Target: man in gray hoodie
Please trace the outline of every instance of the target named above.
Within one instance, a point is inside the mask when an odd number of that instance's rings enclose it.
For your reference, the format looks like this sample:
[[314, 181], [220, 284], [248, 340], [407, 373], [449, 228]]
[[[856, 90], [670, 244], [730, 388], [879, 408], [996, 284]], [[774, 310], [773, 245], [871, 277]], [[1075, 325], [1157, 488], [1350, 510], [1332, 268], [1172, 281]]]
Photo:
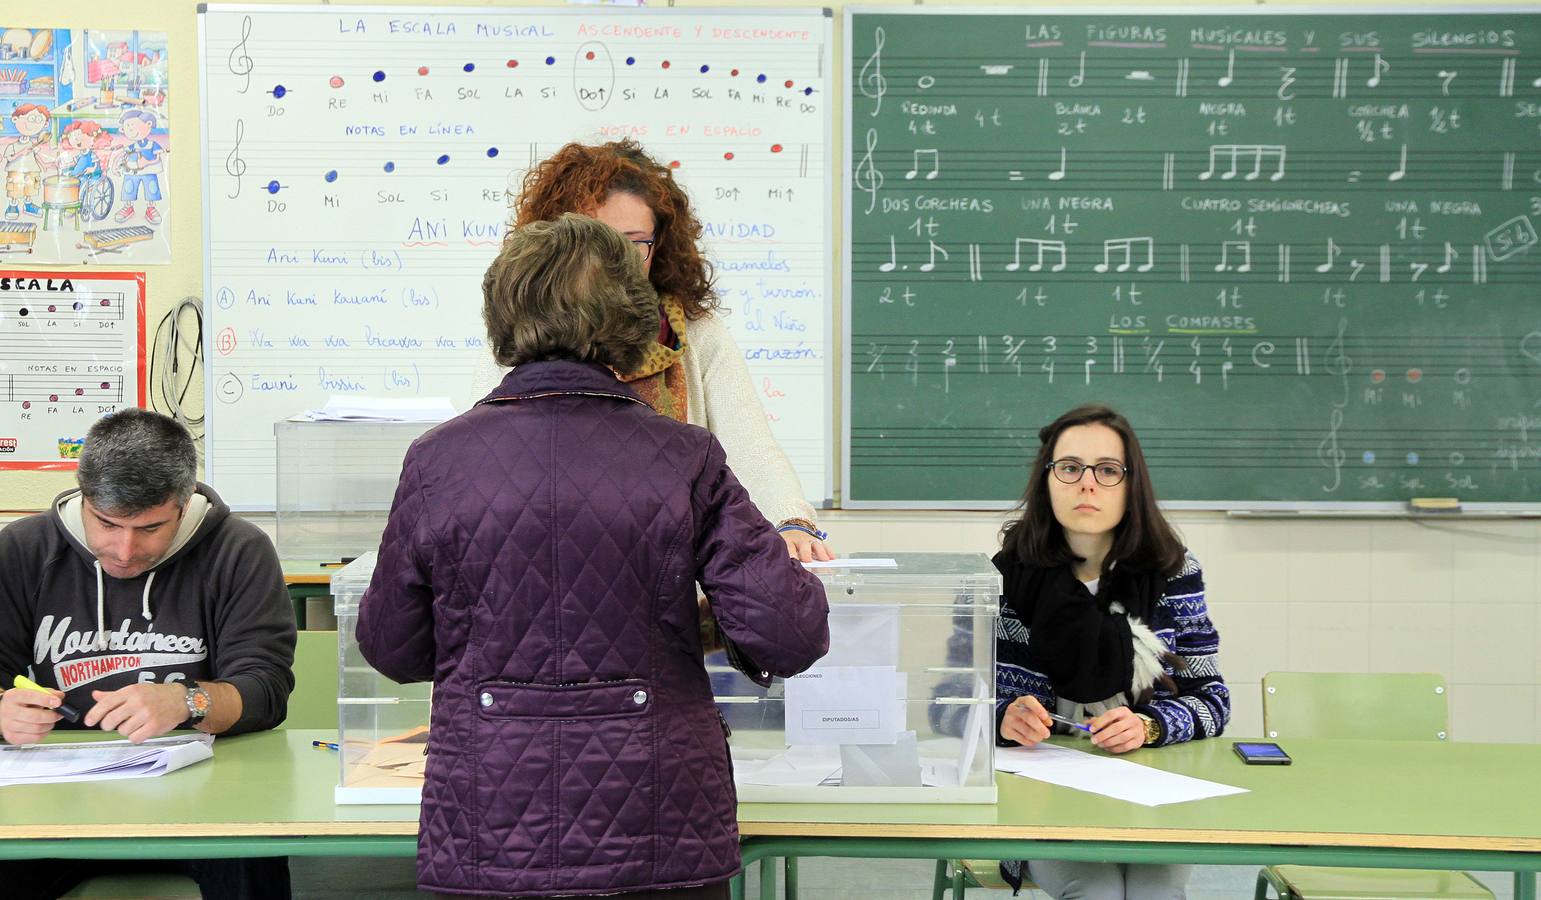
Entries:
[[[101, 418], [87, 433], [77, 473], [79, 488], [59, 495], [45, 512], [16, 521], [0, 531], [0, 680], [24, 673], [51, 693], [9, 689], [0, 695], [0, 739], [13, 744], [35, 743], [56, 727], [83, 727], [114, 731], [136, 743], [185, 726], [220, 735], [273, 728], [284, 719], [293, 681], [294, 619], [275, 549], [259, 528], [234, 516], [211, 488], [196, 481], [196, 454], [191, 435], [171, 418], [136, 407]], [[288, 896], [287, 864], [277, 860], [191, 860], [183, 869], [200, 881], [205, 897]], [[20, 879], [22, 896], [55, 897], [72, 886], [54, 883], [63, 869], [76, 881], [93, 873], [85, 866], [57, 867], [20, 863], [0, 866], [10, 892]], [[63, 701], [82, 713], [79, 723], [64, 722], [56, 710]], [[32, 876], [53, 879], [29, 892]]]

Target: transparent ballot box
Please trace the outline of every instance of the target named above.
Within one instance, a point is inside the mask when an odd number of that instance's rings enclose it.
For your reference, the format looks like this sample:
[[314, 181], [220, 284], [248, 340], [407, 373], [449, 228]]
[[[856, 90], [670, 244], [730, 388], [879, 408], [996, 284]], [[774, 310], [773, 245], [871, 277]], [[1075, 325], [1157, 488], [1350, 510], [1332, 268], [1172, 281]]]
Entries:
[[988, 558], [982, 554], [910, 553], [880, 559], [875, 555], [856, 555], [857, 566], [818, 570], [830, 604], [831, 652], [807, 672], [764, 689], [728, 665], [723, 654], [712, 654], [707, 665], [720, 711], [731, 730], [730, 744], [739, 799], [748, 802], [796, 802], [993, 803], [996, 799], [994, 767], [994, 632], [1002, 580]]
[[339, 637], [339, 743], [340, 779], [334, 795], [338, 804], [373, 804], [418, 803], [423, 785], [430, 710], [431, 684], [400, 685], [375, 671], [361, 655], [355, 636], [360, 601], [371, 580], [377, 555], [372, 549], [336, 572], [330, 580]]
[[285, 421], [275, 422], [276, 484], [276, 547], [281, 558], [293, 560], [333, 560], [377, 549], [397, 486], [404, 457], [411, 442], [439, 423], [360, 421]]

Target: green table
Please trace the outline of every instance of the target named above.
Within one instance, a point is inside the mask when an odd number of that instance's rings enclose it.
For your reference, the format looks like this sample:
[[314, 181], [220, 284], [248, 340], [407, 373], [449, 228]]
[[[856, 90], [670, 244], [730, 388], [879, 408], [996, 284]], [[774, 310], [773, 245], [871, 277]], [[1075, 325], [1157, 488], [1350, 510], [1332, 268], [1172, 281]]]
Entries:
[[[744, 804], [739, 813], [746, 863], [773, 857], [1037, 858], [1235, 865], [1278, 863], [1514, 871], [1516, 900], [1536, 900], [1534, 874], [1541, 863], [1541, 745], [1297, 740], [1286, 745], [1296, 763], [1284, 768], [1242, 766], [1222, 739], [1135, 753], [1131, 760], [1251, 789], [1248, 794], [1149, 808], [1002, 774], [997, 805]], [[180, 856], [409, 856], [415, 852], [418, 810], [415, 806], [335, 806], [331, 796], [337, 777], [336, 754], [309, 746], [312, 739], [334, 737], [330, 731], [274, 731], [218, 740], [214, 761], [155, 779], [0, 788], [0, 857], [142, 858]], [[763, 897], [773, 896], [774, 869], [761, 866]]]

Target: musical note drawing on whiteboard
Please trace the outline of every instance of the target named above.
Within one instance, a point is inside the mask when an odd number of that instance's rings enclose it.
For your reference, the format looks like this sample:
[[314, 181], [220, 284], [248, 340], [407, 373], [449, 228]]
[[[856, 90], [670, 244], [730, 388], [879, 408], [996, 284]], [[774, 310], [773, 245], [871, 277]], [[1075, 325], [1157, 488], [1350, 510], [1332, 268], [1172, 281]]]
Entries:
[[897, 266], [895, 238], [892, 234], [890, 237], [890, 259], [886, 262], [879, 265], [878, 270], [885, 273], [892, 272]]
[[1319, 273], [1325, 273], [1330, 271], [1333, 267], [1335, 260], [1341, 251], [1336, 246], [1333, 238], [1329, 237], [1327, 244], [1327, 260], [1314, 268]]
[[234, 192], [227, 194], [227, 199], [235, 199], [239, 197], [241, 186], [241, 177], [245, 172], [247, 167], [245, 162], [240, 155], [240, 144], [244, 134], [244, 120], [237, 118], [235, 125], [235, 134], [232, 148], [226, 159], [225, 170], [235, 181]]
[[940, 155], [938, 149], [915, 149], [912, 156], [912, 167], [905, 175], [906, 180], [914, 179], [920, 171], [922, 158], [929, 159], [931, 167], [924, 177], [927, 180], [933, 180], [939, 175], [940, 167]]
[[1449, 96], [1450, 85], [1459, 73], [1452, 70], [1440, 70], [1437, 75], [1441, 82], [1441, 87], [1442, 95]]
[[1027, 238], [1016, 238], [1014, 248], [1014, 261], [1005, 266], [1005, 271], [1014, 272], [1021, 268], [1021, 248], [1024, 243], [1033, 246], [1036, 252], [1036, 261], [1028, 266], [1028, 272], [1038, 272], [1044, 267], [1044, 253], [1058, 254], [1058, 260], [1049, 271], [1054, 272], [1062, 271], [1066, 266], [1066, 246], [1063, 240], [1046, 240]]
[[1062, 147], [1059, 168], [1047, 174], [1047, 180], [1054, 181], [1062, 180], [1066, 173], [1067, 152], [1065, 147]]
[[944, 261], [948, 259], [949, 255], [945, 249], [931, 240], [929, 243], [930, 254], [929, 261], [919, 267], [920, 271], [924, 273], [932, 271], [935, 267], [937, 254], [940, 253]]
[[1371, 88], [1375, 88], [1380, 84], [1382, 75], [1389, 72], [1391, 68], [1390, 64], [1384, 61], [1382, 57], [1377, 53], [1375, 56], [1374, 71], [1371, 77], [1367, 80], [1366, 85]]
[[1079, 65], [1077, 73], [1068, 79], [1068, 85], [1073, 88], [1078, 88], [1084, 83], [1085, 71], [1085, 51], [1081, 51], [1079, 55]]
[[1285, 171], [1286, 147], [1282, 145], [1256, 145], [1234, 144], [1232, 145], [1212, 145], [1209, 150], [1209, 168], [1198, 175], [1198, 180], [1207, 180], [1214, 176], [1217, 166], [1217, 159], [1222, 156], [1229, 156], [1229, 168], [1219, 176], [1221, 180], [1229, 180], [1237, 175], [1239, 168], [1239, 159], [1248, 155], [1252, 155], [1254, 162], [1252, 171], [1243, 176], [1243, 180], [1256, 180], [1261, 174], [1264, 161], [1270, 157], [1277, 157], [1277, 168], [1269, 177], [1269, 181], [1278, 181], [1283, 178]]
[[854, 177], [857, 188], [869, 194], [869, 204], [866, 211], [868, 215], [874, 211], [877, 201], [877, 195], [884, 182], [884, 177], [873, 162], [873, 154], [878, 145], [878, 135], [875, 128], [869, 128], [866, 135], [866, 150], [857, 167]]
[[1338, 433], [1344, 423], [1344, 409], [1333, 407], [1330, 413], [1328, 434], [1318, 445], [1317, 452], [1318, 460], [1332, 472], [1332, 482], [1328, 485], [1323, 485], [1324, 492], [1331, 493], [1337, 491], [1342, 482], [1342, 468], [1348, 455], [1339, 446]]
[[250, 16], [244, 16], [242, 23], [240, 40], [235, 44], [227, 58], [229, 71], [233, 74], [244, 79], [242, 87], [238, 89], [237, 93], [244, 94], [248, 91], [250, 84], [250, 75], [254, 67], [254, 62], [247, 52], [247, 42], [252, 30], [252, 21]]
[[[1250, 247], [1250, 241], [1223, 241], [1222, 246], [1222, 254], [1221, 261], [1215, 267], [1216, 272], [1231, 270], [1241, 273], [1247, 273], [1251, 270]], [[1230, 259], [1233, 250], [1243, 259], [1239, 264]]]
[[1407, 169], [1407, 145], [1404, 143], [1401, 148], [1400, 163], [1398, 169], [1388, 174], [1387, 181], [1396, 182], [1401, 180], [1405, 177]]
[[1228, 62], [1226, 74], [1217, 80], [1217, 85], [1222, 88], [1228, 87], [1233, 81], [1235, 57], [1235, 52], [1233, 48], [1228, 55]]
[[1115, 253], [1122, 254], [1122, 261], [1113, 270], [1117, 272], [1125, 272], [1133, 266], [1137, 247], [1143, 249], [1145, 262], [1138, 264], [1137, 272], [1147, 272], [1153, 268], [1153, 239], [1148, 237], [1109, 239], [1104, 241], [1104, 260], [1092, 267], [1097, 273], [1106, 273], [1112, 267], [1111, 258]]
[[859, 73], [858, 82], [859, 89], [862, 95], [875, 101], [871, 116], [876, 117], [880, 112], [882, 100], [886, 92], [886, 80], [881, 72], [881, 55], [885, 40], [885, 33], [883, 27], [876, 27], [874, 35], [874, 51], [863, 65]]

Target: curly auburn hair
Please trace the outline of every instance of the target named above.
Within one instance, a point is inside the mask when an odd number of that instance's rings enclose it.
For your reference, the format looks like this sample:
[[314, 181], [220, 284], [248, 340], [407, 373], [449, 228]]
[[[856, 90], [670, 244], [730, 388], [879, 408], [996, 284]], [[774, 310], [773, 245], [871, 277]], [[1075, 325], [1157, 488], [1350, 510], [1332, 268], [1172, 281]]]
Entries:
[[627, 139], [595, 145], [569, 143], [527, 172], [514, 206], [514, 227], [556, 218], [567, 211], [590, 215], [614, 192], [630, 194], [647, 203], [656, 220], [649, 278], [660, 295], [670, 295], [681, 303], [687, 319], [698, 319], [719, 306], [712, 267], [697, 249], [703, 230], [685, 191], [672, 176], [671, 170], [652, 159], [637, 142]]

